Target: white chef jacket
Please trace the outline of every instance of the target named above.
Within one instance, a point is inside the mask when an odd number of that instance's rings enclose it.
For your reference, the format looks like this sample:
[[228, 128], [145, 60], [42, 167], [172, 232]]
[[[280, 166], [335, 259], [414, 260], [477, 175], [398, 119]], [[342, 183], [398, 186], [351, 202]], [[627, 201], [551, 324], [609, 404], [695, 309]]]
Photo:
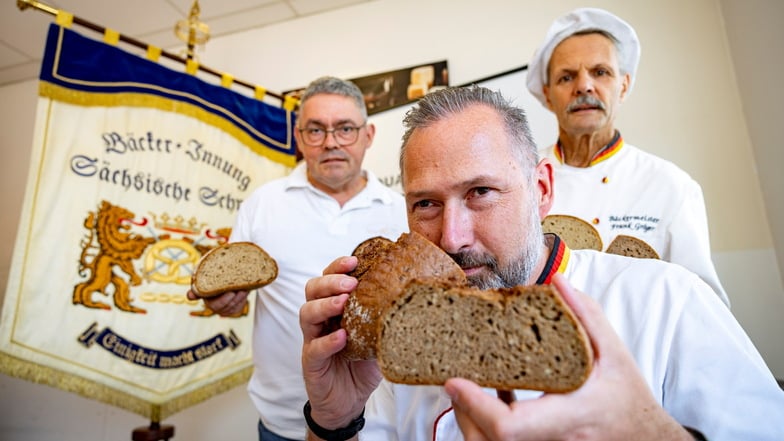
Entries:
[[551, 159], [554, 165], [554, 203], [549, 214], [566, 214], [578, 217], [593, 225], [602, 237], [604, 250], [618, 234], [633, 236], [643, 240], [653, 247], [663, 260], [679, 264], [695, 273], [711, 286], [725, 304], [729, 306], [729, 299], [721, 284], [712, 261], [707, 216], [701, 186], [685, 172], [672, 163], [625, 143], [619, 134], [616, 139], [594, 158], [590, 166], [586, 168], [573, 167], [562, 163], [559, 147], [555, 145], [540, 151], [540, 155]]
[[[588, 250], [572, 250], [565, 253], [564, 262], [547, 271], [561, 271], [574, 286], [597, 300], [615, 330], [631, 353], [656, 400], [680, 424], [700, 430], [710, 441], [779, 441], [784, 440], [784, 394], [758, 352], [731, 313], [700, 278], [679, 266], [658, 260], [629, 258]], [[462, 440], [448, 397], [440, 386], [416, 386], [393, 384], [384, 380], [366, 405], [366, 426], [360, 433], [360, 440], [406, 441], [411, 440]], [[530, 391], [515, 391], [516, 400], [536, 398], [541, 393]], [[494, 390], [488, 388], [487, 393], [497, 395]]]
[[241, 204], [230, 241], [252, 241], [267, 251], [277, 262], [279, 271], [275, 281], [257, 291], [253, 337], [254, 372], [248, 386], [249, 394], [265, 426], [276, 434], [287, 438], [304, 439], [306, 430], [302, 409], [307, 399], [302, 376], [301, 363], [302, 335], [299, 323], [299, 310], [305, 300], [304, 289], [307, 280], [322, 274], [323, 269], [337, 257], [349, 255], [361, 241], [374, 236], [383, 236], [395, 241], [404, 232], [408, 232], [405, 202], [402, 195], [384, 186], [371, 171], [366, 171], [367, 186], [341, 208], [336, 200], [308, 183], [304, 161], [287, 176], [270, 182], [257, 189]]

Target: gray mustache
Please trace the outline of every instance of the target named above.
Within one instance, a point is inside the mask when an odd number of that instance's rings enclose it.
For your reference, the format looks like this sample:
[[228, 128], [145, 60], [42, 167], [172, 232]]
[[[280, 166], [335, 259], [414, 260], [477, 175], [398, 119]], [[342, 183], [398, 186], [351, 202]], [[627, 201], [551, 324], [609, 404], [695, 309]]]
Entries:
[[346, 153], [339, 151], [335, 151], [333, 152], [329, 152], [325, 155], [324, 155], [320, 158], [322, 161], [331, 160], [347, 160], [348, 156]]
[[567, 110], [570, 112], [575, 110], [579, 107], [588, 105], [586, 106], [596, 107], [601, 110], [605, 110], [604, 104], [597, 98], [593, 96], [589, 95], [581, 95], [571, 103], [569, 105]]

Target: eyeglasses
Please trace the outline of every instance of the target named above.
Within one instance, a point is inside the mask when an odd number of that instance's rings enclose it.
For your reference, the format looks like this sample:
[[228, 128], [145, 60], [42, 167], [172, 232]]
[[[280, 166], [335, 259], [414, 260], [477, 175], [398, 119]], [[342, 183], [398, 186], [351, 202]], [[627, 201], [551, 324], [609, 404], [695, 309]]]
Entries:
[[366, 124], [366, 122], [359, 126], [343, 125], [330, 130], [316, 126], [307, 127], [298, 129], [302, 137], [303, 142], [308, 146], [317, 147], [322, 146], [326, 140], [327, 134], [332, 133], [335, 140], [338, 145], [343, 146], [351, 145], [357, 141], [359, 132]]

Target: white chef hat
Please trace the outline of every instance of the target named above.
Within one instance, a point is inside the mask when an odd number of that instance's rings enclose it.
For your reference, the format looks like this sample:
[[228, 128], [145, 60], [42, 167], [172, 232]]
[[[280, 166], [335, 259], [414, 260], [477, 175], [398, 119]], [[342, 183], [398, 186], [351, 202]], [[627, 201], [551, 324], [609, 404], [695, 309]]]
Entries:
[[619, 64], [621, 72], [630, 74], [630, 82], [628, 91], [631, 91], [640, 55], [640, 43], [635, 31], [629, 24], [618, 17], [604, 10], [595, 8], [580, 8], [572, 11], [554, 21], [541, 45], [535, 52], [529, 64], [526, 83], [529, 90], [543, 105], [547, 106], [545, 97], [542, 92], [543, 86], [547, 81], [548, 67], [551, 56], [556, 46], [562, 41], [576, 33], [585, 30], [601, 30], [610, 34], [617, 40]]

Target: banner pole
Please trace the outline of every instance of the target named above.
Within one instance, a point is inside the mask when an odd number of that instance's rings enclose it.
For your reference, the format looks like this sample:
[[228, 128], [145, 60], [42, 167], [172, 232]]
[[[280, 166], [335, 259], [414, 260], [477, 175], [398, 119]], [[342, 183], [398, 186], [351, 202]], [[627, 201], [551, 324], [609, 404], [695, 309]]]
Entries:
[[174, 436], [174, 427], [170, 425], [164, 425], [162, 426], [158, 423], [152, 421], [149, 427], [140, 427], [135, 429], [132, 433], [132, 441], [167, 441]]
[[[23, 11], [30, 7], [55, 16], [60, 12], [60, 10], [35, 0], [17, 0], [17, 7]], [[105, 27], [96, 24], [77, 16], [73, 16], [73, 22], [94, 31], [102, 34], [106, 31]], [[123, 34], [119, 34], [119, 40], [141, 49], [146, 50], [151, 45]], [[188, 60], [175, 54], [161, 50], [161, 56], [177, 62], [184, 65], [188, 65]], [[223, 77], [224, 73], [200, 64], [198, 64], [198, 69], [215, 76], [219, 78]], [[254, 92], [260, 89], [256, 85], [239, 79], [233, 79], [233, 82], [243, 86]], [[280, 94], [275, 93], [264, 89], [266, 95], [273, 97], [284, 103], [284, 97]]]

